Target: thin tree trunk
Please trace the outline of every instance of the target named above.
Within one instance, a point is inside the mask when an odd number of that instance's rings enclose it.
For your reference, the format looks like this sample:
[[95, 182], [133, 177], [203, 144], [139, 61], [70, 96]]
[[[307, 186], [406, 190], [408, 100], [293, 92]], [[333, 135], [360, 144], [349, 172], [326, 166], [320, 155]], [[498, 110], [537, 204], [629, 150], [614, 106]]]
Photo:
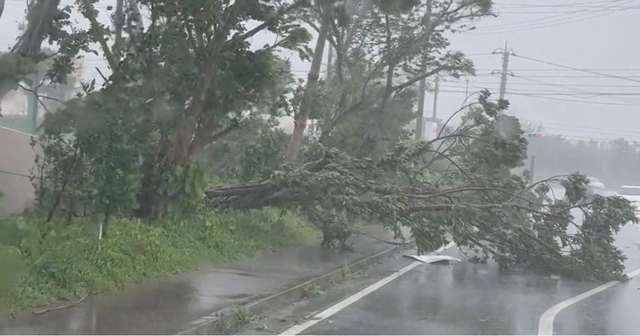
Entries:
[[5, 0], [0, 0], [0, 17], [1, 19], [4, 10], [5, 4]]
[[[419, 83], [419, 97], [418, 102], [416, 124], [415, 137], [416, 141], [421, 141], [423, 137], [424, 129], [424, 112], [426, 89], [426, 78], [422, 78]], [[426, 69], [426, 60], [424, 60], [421, 69], [422, 74]]]
[[123, 28], [125, 23], [124, 14], [124, 0], [117, 0], [114, 20], [115, 32], [115, 37], [114, 44], [113, 48], [115, 53], [119, 53], [122, 43], [122, 36]]
[[325, 17], [322, 22], [319, 33], [314, 52], [311, 68], [308, 74], [307, 84], [298, 114], [295, 116], [293, 133], [291, 137], [286, 156], [286, 160], [290, 162], [296, 159], [302, 144], [303, 136], [307, 123], [312, 102], [317, 92], [318, 86], [319, 75], [324, 52], [324, 49], [330, 25], [329, 17]]
[[138, 5], [135, 0], [128, 0], [127, 22], [128, 32], [131, 37], [134, 37], [143, 31], [144, 27], [144, 23], [141, 14], [139, 10]]

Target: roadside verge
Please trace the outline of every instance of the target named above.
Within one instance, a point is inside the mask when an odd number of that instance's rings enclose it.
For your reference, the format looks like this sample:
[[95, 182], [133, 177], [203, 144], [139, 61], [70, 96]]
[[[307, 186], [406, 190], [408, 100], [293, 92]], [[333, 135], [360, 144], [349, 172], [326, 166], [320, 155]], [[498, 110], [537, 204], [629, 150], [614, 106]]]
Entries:
[[307, 288], [311, 286], [317, 286], [324, 287], [331, 284], [336, 284], [344, 281], [344, 270], [347, 269], [351, 272], [357, 272], [381, 261], [401, 251], [410, 248], [406, 245], [401, 245], [392, 247], [379, 253], [361, 258], [350, 263], [346, 263], [342, 266], [332, 271], [309, 280], [272, 295], [263, 298], [253, 302], [242, 305], [242, 308], [234, 307], [227, 308], [209, 315], [203, 317], [191, 323], [190, 327], [178, 334], [185, 335], [193, 334], [197, 335], [218, 334], [223, 334], [231, 332], [243, 323], [242, 318], [248, 314], [250, 316], [262, 314], [269, 310], [276, 309], [303, 299]]

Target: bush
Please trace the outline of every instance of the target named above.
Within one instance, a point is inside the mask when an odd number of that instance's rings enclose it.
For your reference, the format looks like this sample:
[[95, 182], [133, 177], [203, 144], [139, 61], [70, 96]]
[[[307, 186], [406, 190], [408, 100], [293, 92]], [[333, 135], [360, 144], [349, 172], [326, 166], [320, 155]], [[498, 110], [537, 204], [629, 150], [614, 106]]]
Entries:
[[197, 269], [206, 264], [231, 261], [258, 253], [300, 243], [317, 236], [315, 229], [296, 213], [269, 209], [252, 211], [223, 213], [203, 210], [190, 218], [177, 222], [166, 221], [149, 224], [134, 219], [120, 219], [112, 221], [108, 237], [99, 242], [97, 224], [88, 220], [77, 221], [69, 225], [58, 223], [49, 224], [45, 235], [40, 228], [45, 227], [43, 218], [28, 218], [16, 217], [4, 220], [0, 224], [0, 233], [11, 233], [0, 244], [21, 255], [23, 264], [29, 265], [20, 282], [15, 282], [10, 291], [0, 292], [0, 297], [11, 311], [62, 300], [70, 300], [86, 294], [114, 290], [157, 276]]

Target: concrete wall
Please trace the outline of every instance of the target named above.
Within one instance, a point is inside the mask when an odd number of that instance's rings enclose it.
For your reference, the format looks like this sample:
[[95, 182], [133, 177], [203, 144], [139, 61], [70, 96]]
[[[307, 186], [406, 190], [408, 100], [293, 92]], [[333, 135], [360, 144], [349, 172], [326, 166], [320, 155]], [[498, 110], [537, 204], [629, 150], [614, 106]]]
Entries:
[[28, 177], [30, 175], [29, 168], [34, 167], [35, 154], [30, 145], [31, 135], [0, 126], [0, 191], [5, 195], [0, 201], [0, 214], [16, 213], [25, 209], [35, 198], [35, 193], [31, 183]]

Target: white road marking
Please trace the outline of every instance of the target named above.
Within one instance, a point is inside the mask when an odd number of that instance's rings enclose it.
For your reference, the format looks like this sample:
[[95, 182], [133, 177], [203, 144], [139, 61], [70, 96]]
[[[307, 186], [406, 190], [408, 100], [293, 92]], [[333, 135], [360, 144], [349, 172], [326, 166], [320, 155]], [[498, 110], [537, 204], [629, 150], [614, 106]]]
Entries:
[[[305, 322], [294, 326], [280, 333], [280, 335], [297, 335], [328, 318], [366, 296], [376, 291], [397, 278], [404, 274], [421, 265], [425, 265], [425, 262], [420, 261], [416, 261], [398, 271], [366, 288], [317, 314], [310, 318]], [[450, 242], [450, 243], [437, 249], [432, 253], [439, 254], [455, 246], [455, 242]], [[430, 263], [433, 261], [428, 261], [426, 263]]]
[[[426, 262], [416, 261], [387, 277], [382, 279], [357, 293], [332, 306], [310, 318], [306, 322], [294, 326], [282, 332], [280, 335], [297, 335], [316, 324], [328, 318], [368, 295], [413, 269], [418, 266], [426, 264], [424, 263]], [[441, 247], [432, 253], [439, 254], [455, 245], [455, 242], [451, 242], [447, 245]], [[430, 263], [433, 261], [429, 261], [425, 263]]]
[[296, 325], [284, 331], [279, 335], [296, 335], [318, 323], [328, 318], [375, 291], [413, 269], [425, 263], [421, 262], [414, 262], [407, 266], [387, 277], [375, 283], [355, 294], [332, 306], [316, 315], [302, 324]]
[[[599, 293], [621, 282], [618, 281], [611, 281], [581, 294], [559, 303], [549, 309], [543, 313], [539, 321], [538, 335], [553, 335], [553, 326], [555, 318], [561, 311], [569, 306], [574, 304]], [[630, 279], [640, 275], [640, 269], [626, 274]]]

